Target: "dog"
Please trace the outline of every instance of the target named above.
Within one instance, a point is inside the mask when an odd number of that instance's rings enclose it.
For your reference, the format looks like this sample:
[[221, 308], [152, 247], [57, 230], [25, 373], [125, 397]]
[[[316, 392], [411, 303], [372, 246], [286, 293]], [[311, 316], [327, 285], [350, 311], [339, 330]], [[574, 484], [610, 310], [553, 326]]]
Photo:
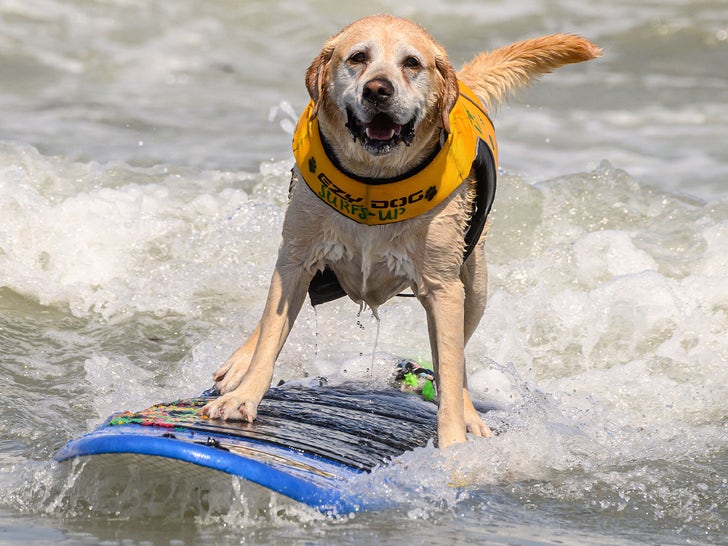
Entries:
[[456, 73], [444, 49], [424, 29], [412, 21], [388, 15], [376, 15], [355, 21], [327, 41], [306, 72], [305, 82], [311, 101], [299, 121], [293, 144], [296, 159], [280, 246], [263, 314], [252, 334], [212, 376], [222, 395], [205, 406], [202, 413], [213, 419], [254, 421], [258, 405], [271, 383], [274, 365], [308, 293], [315, 304], [344, 294], [374, 312], [385, 302], [409, 287], [425, 309], [438, 399], [437, 442], [440, 449], [466, 440], [468, 434], [486, 437], [492, 434], [473, 406], [467, 387], [464, 349], [482, 317], [486, 303], [487, 264], [480, 244], [487, 231], [487, 216], [494, 194], [498, 152], [489, 114], [517, 89], [562, 65], [594, 59], [602, 54], [600, 48], [578, 35], [558, 34], [530, 39], [478, 55]]

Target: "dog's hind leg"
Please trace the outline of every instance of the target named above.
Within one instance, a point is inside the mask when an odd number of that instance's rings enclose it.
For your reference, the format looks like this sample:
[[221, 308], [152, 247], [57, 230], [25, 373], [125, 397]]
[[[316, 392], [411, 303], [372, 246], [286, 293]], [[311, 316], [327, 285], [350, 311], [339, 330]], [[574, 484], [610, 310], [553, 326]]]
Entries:
[[[487, 297], [487, 266], [482, 246], [479, 243], [464, 264], [461, 273], [461, 278], [464, 288], [464, 337], [466, 345], [476, 329], [485, 310]], [[473, 405], [467, 386], [467, 370], [464, 371], [463, 397], [465, 422], [467, 431], [477, 436], [489, 437], [493, 433], [483, 421]]]

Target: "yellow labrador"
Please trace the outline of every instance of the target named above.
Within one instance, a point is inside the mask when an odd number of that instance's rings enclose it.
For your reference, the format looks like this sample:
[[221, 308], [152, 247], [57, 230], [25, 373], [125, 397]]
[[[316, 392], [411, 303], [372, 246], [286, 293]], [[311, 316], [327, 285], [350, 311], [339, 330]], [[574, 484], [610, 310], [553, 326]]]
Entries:
[[441, 448], [466, 440], [466, 432], [485, 437], [491, 434], [473, 406], [466, 386], [464, 347], [480, 321], [486, 303], [486, 265], [482, 250], [471, 251], [487, 229], [485, 220], [494, 192], [497, 151], [493, 129], [485, 109], [494, 109], [512, 92], [559, 66], [599, 57], [600, 49], [582, 37], [562, 33], [528, 40], [478, 55], [456, 74], [443, 48], [424, 29], [410, 21], [383, 14], [358, 20], [330, 39], [306, 72], [306, 85], [312, 101], [301, 119], [293, 142], [296, 161], [279, 252], [262, 318], [248, 340], [213, 374], [222, 395], [203, 409], [208, 417], [253, 422], [257, 408], [272, 379], [274, 363], [310, 290], [313, 303], [345, 294], [373, 310], [404, 289], [410, 287], [426, 311], [438, 396], [438, 443]]

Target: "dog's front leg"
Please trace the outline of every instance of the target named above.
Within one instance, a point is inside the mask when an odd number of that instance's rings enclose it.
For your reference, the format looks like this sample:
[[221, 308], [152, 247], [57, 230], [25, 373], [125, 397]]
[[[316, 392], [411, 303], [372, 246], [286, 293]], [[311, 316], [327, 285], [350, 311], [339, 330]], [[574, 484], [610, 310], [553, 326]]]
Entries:
[[213, 375], [213, 378], [219, 391], [224, 394], [233, 390], [240, 384], [249, 367], [260, 336], [261, 324], [259, 321], [256, 327], [250, 336], [224, 363]]
[[466, 441], [466, 430], [464, 412], [464, 376], [465, 372], [464, 353], [464, 288], [458, 278], [448, 282], [441, 282], [420, 298], [427, 314], [427, 321], [432, 353], [439, 404], [437, 420], [438, 426], [438, 444], [441, 449], [458, 442]]
[[203, 413], [212, 418], [252, 422], [257, 415], [258, 404], [269, 387], [272, 378], [275, 361], [289, 333], [305, 299], [311, 276], [302, 267], [289, 263], [286, 251], [282, 249], [274, 271], [263, 315], [253, 337], [257, 334], [257, 342], [249, 365], [238, 385], [234, 389], [218, 398], [203, 408]]

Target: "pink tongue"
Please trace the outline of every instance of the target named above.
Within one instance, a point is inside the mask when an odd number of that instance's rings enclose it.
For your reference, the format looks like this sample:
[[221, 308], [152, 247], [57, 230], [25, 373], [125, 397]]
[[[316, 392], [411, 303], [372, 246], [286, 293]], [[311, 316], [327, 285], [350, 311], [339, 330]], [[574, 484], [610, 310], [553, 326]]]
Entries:
[[395, 135], [400, 133], [402, 128], [401, 125], [394, 123], [392, 119], [385, 114], [377, 114], [372, 120], [372, 121], [364, 125], [367, 137], [372, 140], [380, 140], [384, 141], [392, 139]]

